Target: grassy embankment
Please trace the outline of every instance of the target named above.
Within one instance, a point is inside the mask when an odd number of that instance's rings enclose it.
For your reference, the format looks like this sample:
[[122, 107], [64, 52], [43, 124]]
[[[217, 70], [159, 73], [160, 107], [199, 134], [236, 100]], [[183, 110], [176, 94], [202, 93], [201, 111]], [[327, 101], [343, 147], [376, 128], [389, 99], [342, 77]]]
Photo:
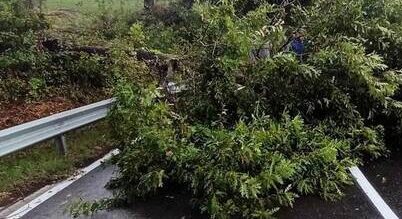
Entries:
[[69, 177], [75, 171], [79, 168], [87, 165], [103, 155], [112, 149], [112, 144], [109, 134], [107, 122], [101, 122], [97, 124], [71, 132], [66, 135], [68, 147], [68, 152], [67, 156], [61, 156], [57, 154], [54, 145], [53, 140], [50, 140], [4, 157], [0, 158], [0, 206], [4, 206], [30, 194], [43, 186]]
[[99, 3], [105, 2], [109, 5], [111, 5], [116, 9], [128, 7], [138, 8], [142, 8], [143, 4], [143, 0], [106, 0], [102, 1], [92, 0], [47, 0], [44, 5], [46, 9], [51, 10], [55, 10], [66, 9], [82, 11], [95, 11], [98, 9]]

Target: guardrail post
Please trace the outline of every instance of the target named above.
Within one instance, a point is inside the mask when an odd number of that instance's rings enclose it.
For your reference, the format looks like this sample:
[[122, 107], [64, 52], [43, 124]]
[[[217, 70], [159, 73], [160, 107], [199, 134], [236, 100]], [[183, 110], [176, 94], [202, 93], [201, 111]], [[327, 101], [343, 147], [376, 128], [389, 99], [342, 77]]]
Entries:
[[66, 155], [67, 151], [67, 147], [66, 140], [64, 135], [60, 135], [55, 138], [56, 149], [57, 151], [60, 155]]

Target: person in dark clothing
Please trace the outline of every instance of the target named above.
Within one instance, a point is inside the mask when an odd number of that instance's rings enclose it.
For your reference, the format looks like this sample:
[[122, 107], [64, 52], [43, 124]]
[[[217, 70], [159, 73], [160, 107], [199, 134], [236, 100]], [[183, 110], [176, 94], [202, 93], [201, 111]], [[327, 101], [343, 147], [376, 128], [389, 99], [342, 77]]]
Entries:
[[304, 38], [301, 32], [296, 32], [293, 34], [293, 38], [290, 43], [290, 47], [291, 51], [293, 51], [302, 61], [303, 56], [305, 52]]

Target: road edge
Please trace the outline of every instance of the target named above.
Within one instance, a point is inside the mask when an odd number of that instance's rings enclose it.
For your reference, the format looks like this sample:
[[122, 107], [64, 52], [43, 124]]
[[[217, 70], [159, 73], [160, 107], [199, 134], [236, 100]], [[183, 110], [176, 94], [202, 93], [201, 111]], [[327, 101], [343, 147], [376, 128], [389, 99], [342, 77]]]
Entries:
[[392, 210], [382, 198], [379, 194], [374, 188], [361, 171], [357, 166], [354, 166], [349, 168], [349, 170], [352, 176], [356, 182], [362, 190], [381, 215], [383, 218], [388, 219], [399, 219], [399, 218]]
[[[40, 189], [20, 202], [17, 203], [3, 210], [0, 215], [4, 212], [10, 211], [11, 213], [5, 216], [6, 219], [18, 219], [25, 215], [39, 205], [52, 197], [61, 191], [93, 170], [98, 167], [104, 162], [109, 159], [114, 155], [118, 154], [120, 150], [116, 149], [111, 151], [107, 154], [93, 163], [86, 167], [79, 170], [72, 176], [65, 180], [58, 183], [54, 184], [54, 186], [46, 186]], [[27, 201], [25, 200], [31, 200], [27, 204], [23, 204]], [[18, 210], [12, 210], [16, 208]]]

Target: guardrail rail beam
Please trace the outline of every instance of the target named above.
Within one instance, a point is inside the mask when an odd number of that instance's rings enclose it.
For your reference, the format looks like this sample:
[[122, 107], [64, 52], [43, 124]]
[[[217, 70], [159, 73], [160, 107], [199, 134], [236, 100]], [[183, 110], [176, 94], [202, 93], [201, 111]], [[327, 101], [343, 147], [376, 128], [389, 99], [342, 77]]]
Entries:
[[67, 148], [66, 140], [63, 134], [67, 132], [89, 124], [105, 118], [110, 108], [115, 101], [113, 98], [70, 110], [26, 123], [6, 129], [0, 131], [0, 157], [28, 147], [32, 145], [51, 138], [58, 137], [55, 141], [57, 149], [60, 154], [66, 154]]

